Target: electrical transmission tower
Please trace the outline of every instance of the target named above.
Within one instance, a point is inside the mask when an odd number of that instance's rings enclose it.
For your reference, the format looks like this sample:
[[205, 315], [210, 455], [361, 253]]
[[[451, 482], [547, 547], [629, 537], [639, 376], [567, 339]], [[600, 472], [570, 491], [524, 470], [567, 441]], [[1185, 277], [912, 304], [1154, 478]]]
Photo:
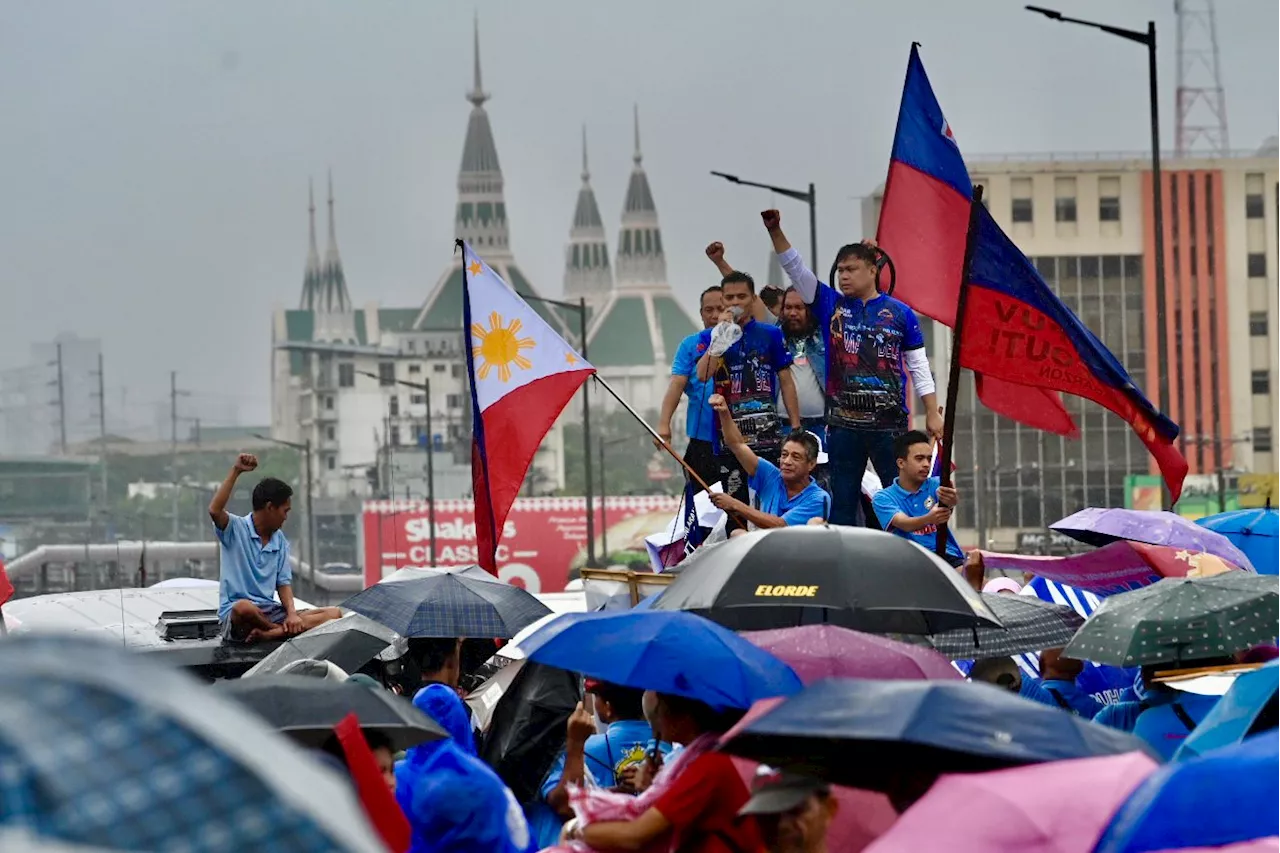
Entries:
[[1222, 82], [1213, 0], [1173, 0], [1178, 26], [1177, 34], [1176, 155], [1181, 156], [1197, 155], [1226, 156], [1230, 151], [1224, 89]]

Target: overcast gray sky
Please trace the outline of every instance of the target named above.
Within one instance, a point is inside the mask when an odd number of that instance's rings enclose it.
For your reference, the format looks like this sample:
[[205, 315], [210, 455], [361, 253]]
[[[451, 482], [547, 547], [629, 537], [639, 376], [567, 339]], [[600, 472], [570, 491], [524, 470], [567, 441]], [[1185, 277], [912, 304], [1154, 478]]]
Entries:
[[[479, 11], [485, 84], [504, 176], [514, 252], [544, 296], [560, 293], [565, 244], [578, 184], [580, 124], [588, 125], [594, 184], [613, 244], [631, 155], [631, 104], [640, 104], [644, 155], [664, 232], [671, 284], [694, 295], [710, 278], [701, 247], [720, 238], [735, 265], [762, 271], [767, 249], [755, 214], [770, 201], [768, 193], [729, 186], [707, 176], [710, 168], [782, 185], [818, 184], [820, 239], [824, 254], [859, 228], [858, 202], [884, 175], [909, 44], [915, 39], [962, 151], [974, 153], [1144, 149], [1148, 140], [1145, 57], [1140, 47], [1084, 28], [1052, 23], [1004, 0], [831, 0], [605, 3], [591, 0], [383, 2], [325, 0], [107, 3], [0, 0], [0, 253], [5, 299], [0, 315], [0, 368], [25, 362], [29, 344], [65, 330], [103, 338], [109, 388], [128, 385], [132, 401], [163, 398], [171, 368], [200, 395], [237, 397], [240, 417], [265, 422], [269, 415], [269, 310], [298, 302], [305, 248], [307, 178], [335, 171], [339, 241], [354, 302], [420, 305], [447, 262], [471, 71], [471, 16]], [[1227, 0], [1216, 9], [1233, 148], [1254, 148], [1277, 130], [1277, 3], [1273, 0]], [[1058, 0], [1066, 13], [1141, 30], [1152, 17], [1160, 30], [1164, 146], [1172, 147], [1176, 24], [1172, 0]], [[804, 207], [780, 198], [784, 218], [803, 234]]]

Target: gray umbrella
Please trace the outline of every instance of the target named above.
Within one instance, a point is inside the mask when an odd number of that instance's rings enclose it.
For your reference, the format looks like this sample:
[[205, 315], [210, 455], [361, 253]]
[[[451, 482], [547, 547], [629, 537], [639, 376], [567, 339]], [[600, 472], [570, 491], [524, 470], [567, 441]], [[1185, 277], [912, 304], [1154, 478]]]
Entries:
[[1280, 612], [1280, 582], [1277, 577], [1231, 572], [1207, 578], [1166, 578], [1150, 586], [1110, 596], [1090, 617], [1067, 646], [1063, 654], [1079, 659], [1125, 667], [1149, 664], [1187, 662], [1227, 656], [1276, 636]]
[[943, 632], [923, 638], [938, 651], [953, 660], [966, 660], [988, 657], [999, 657], [1064, 647], [1086, 620], [1069, 607], [1043, 601], [1032, 596], [991, 593], [981, 593], [982, 600], [1004, 625], [1003, 629], [985, 625]]
[[196, 853], [217, 853], [240, 846], [277, 851], [382, 851], [348, 785], [231, 700], [152, 656], [129, 653], [116, 644], [57, 636], [32, 636], [0, 640], [0, 809], [0, 831], [19, 825], [36, 837], [123, 850], [187, 850]]
[[341, 618], [327, 622], [285, 641], [246, 673], [243, 677], [261, 676], [277, 673], [290, 664], [304, 659], [329, 661], [348, 673], [355, 672], [386, 649], [395, 645], [400, 638], [392, 630], [360, 614], [348, 613]]
[[394, 752], [425, 742], [449, 736], [436, 722], [402, 699], [384, 690], [372, 690], [359, 683], [330, 681], [301, 676], [273, 675], [259, 678], [231, 680], [219, 684], [222, 694], [230, 696], [263, 718], [268, 724], [306, 746], [320, 748], [334, 733], [333, 728], [350, 713], [356, 714], [361, 728], [380, 732], [392, 742]]

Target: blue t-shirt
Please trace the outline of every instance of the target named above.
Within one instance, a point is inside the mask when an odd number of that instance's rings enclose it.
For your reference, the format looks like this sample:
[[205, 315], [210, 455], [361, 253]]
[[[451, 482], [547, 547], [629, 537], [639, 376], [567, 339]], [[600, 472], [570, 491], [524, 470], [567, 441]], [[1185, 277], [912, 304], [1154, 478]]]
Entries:
[[1093, 719], [1101, 709], [1100, 703], [1092, 696], [1080, 688], [1075, 681], [1051, 679], [1049, 680], [1036, 680], [1036, 686], [1033, 692], [1023, 695], [1032, 700], [1044, 704], [1062, 708], [1086, 719]]
[[[873, 500], [873, 508], [882, 528], [917, 544], [934, 554], [936, 543], [937, 525], [929, 524], [913, 532], [907, 532], [891, 526], [891, 520], [896, 513], [900, 512], [914, 519], [926, 515], [937, 503], [936, 493], [941, 483], [939, 477], [930, 477], [925, 480], [919, 490], [910, 493], [901, 487], [896, 479], [889, 485], [876, 494]], [[963, 559], [964, 555], [949, 527], [946, 554], [958, 559]]]
[[[779, 387], [777, 372], [791, 367], [792, 357], [786, 346], [782, 331], [777, 327], [749, 319], [742, 328], [742, 337], [725, 352], [720, 367], [712, 378], [715, 390], [725, 398], [733, 420], [749, 446], [757, 455], [773, 457], [780, 450], [783, 439], [775, 398]], [[699, 335], [699, 352], [703, 354], [710, 345], [713, 330], [703, 330]], [[719, 438], [717, 428], [717, 450]]]
[[[1169, 761], [1189, 735], [1218, 702], [1220, 697], [1201, 695], [1164, 688], [1159, 693], [1173, 694], [1152, 704], [1138, 715], [1132, 730], [1133, 734], [1147, 743], [1165, 761]], [[1189, 728], [1181, 718], [1174, 704], [1194, 725]]]
[[811, 307], [824, 336], [827, 358], [826, 382], [827, 404], [827, 423], [831, 426], [857, 430], [906, 431], [908, 423], [904, 351], [924, 347], [923, 335], [915, 312], [903, 302], [883, 294], [866, 301], [847, 296], [819, 281], [817, 295]]
[[671, 369], [672, 376], [683, 376], [688, 379], [683, 393], [687, 396], [686, 423], [686, 434], [689, 438], [712, 442], [715, 438], [716, 414], [706, 402], [713, 393], [711, 380], [703, 381], [698, 378], [696, 364], [707, 348], [707, 344], [700, 343], [700, 333], [695, 333], [685, 338], [678, 347]]
[[220, 548], [220, 599], [218, 615], [220, 620], [225, 620], [235, 601], [245, 599], [260, 607], [273, 605], [278, 586], [291, 585], [292, 574], [289, 559], [289, 543], [282, 531], [277, 530], [264, 546], [253, 524], [252, 516], [239, 516], [229, 513], [226, 529], [220, 530], [214, 525]]
[[[606, 733], [590, 736], [584, 746], [584, 769], [594, 783], [601, 788], [612, 788], [620, 784], [623, 771], [628, 767], [641, 765], [649, 752], [656, 748], [665, 756], [671, 752], [670, 744], [655, 742], [650, 724], [637, 720], [620, 720], [609, 725]], [[565, 751], [561, 751], [543, 783], [538, 808], [526, 807], [525, 812], [536, 825], [532, 831], [541, 847], [554, 846], [558, 841], [563, 822], [546, 803], [546, 799], [559, 784], [563, 775], [566, 757]]]
[[806, 488], [793, 498], [789, 496], [779, 467], [764, 459], [759, 459], [755, 473], [749, 478], [749, 486], [756, 492], [755, 505], [760, 511], [783, 518], [789, 526], [806, 525], [811, 518], [819, 517], [825, 519], [829, 517], [831, 496], [811, 478]]

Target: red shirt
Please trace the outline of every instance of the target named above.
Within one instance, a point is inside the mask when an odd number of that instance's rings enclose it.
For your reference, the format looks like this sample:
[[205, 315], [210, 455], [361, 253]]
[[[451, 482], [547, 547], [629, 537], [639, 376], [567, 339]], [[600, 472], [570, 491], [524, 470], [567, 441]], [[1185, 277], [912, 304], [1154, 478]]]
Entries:
[[679, 840], [681, 853], [756, 853], [764, 848], [753, 818], [738, 818], [737, 813], [748, 800], [750, 795], [729, 755], [708, 751], [685, 768], [653, 805], [672, 825], [675, 838]]

